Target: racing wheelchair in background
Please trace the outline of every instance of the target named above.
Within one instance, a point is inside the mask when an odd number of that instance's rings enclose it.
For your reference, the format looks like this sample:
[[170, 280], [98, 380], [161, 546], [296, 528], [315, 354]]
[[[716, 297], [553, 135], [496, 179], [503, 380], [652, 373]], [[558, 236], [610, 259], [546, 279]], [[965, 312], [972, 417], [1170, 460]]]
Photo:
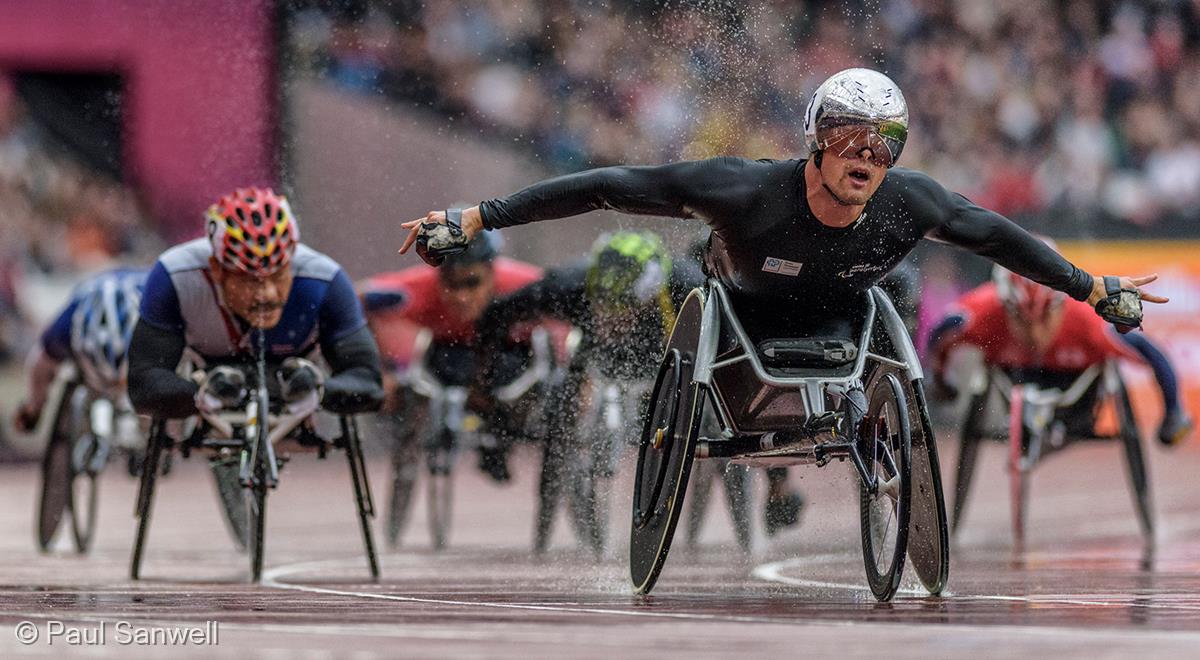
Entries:
[[[469, 386], [446, 384], [444, 376], [455, 367], [437, 364], [432, 351], [432, 333], [423, 329], [417, 336], [411, 365], [399, 380], [404, 405], [403, 419], [396, 419], [393, 461], [393, 475], [386, 534], [390, 546], [397, 547], [410, 519], [416, 485], [424, 465], [431, 542], [435, 550], [443, 550], [448, 542], [453, 506], [453, 469], [462, 450], [497, 446], [496, 429], [489, 429], [483, 419], [468, 407]], [[507, 426], [504, 432], [527, 436], [541, 423], [539, 399], [543, 387], [554, 368], [554, 357], [549, 335], [543, 328], [535, 328], [530, 339], [530, 353], [523, 371], [514, 379], [493, 391], [497, 404], [503, 407]]]
[[[1007, 443], [1012, 527], [1015, 550], [1024, 549], [1029, 501], [1030, 476], [1035, 466], [1048, 456], [1079, 442], [1118, 442], [1122, 445], [1133, 499], [1144, 541], [1153, 546], [1155, 526], [1151, 491], [1139, 433], [1129, 393], [1116, 360], [1093, 365], [1075, 377], [1016, 373], [1012, 375], [997, 367], [980, 368], [968, 384], [968, 401], [961, 432], [951, 530], [956, 533], [961, 525], [981, 443], [988, 439]], [[990, 401], [995, 397], [1007, 408], [1007, 425], [989, 424]]]
[[[249, 389], [243, 408], [215, 413], [202, 413], [179, 440], [172, 437], [166, 420], [152, 419], [134, 515], [138, 522], [130, 569], [131, 579], [139, 579], [160, 463], [177, 450], [187, 459], [193, 451], [202, 451], [212, 456], [235, 456], [239, 466], [238, 481], [242, 489], [245, 515], [239, 518], [247, 527], [243, 536], [248, 542], [252, 582], [259, 582], [262, 575], [267, 494], [278, 485], [280, 467], [288, 459], [277, 454], [276, 444], [285, 442], [293, 449], [315, 451], [322, 460], [331, 448], [344, 450], [349, 464], [368, 567], [373, 580], [379, 578], [379, 568], [371, 526], [374, 510], [357, 422], [353, 415], [339, 415], [340, 436], [330, 440], [318, 436], [311, 419], [319, 411], [319, 397], [315, 390], [304, 400], [285, 405], [273, 399], [269, 390], [263, 332], [255, 332], [255, 359], [247, 375]], [[231, 524], [241, 524], [231, 516]]]
[[[863, 310], [853, 339], [760, 338], [755, 342], [746, 333], [722, 284], [712, 279], [704, 289], [693, 290], [681, 307], [654, 385], [639, 444], [632, 510], [630, 565], [633, 588], [642, 595], [651, 591], [664, 565], [681, 512], [694, 458], [729, 458], [733, 463], [757, 466], [812, 464], [823, 466], [835, 459], [850, 460], [860, 480], [860, 515], [863, 555], [870, 590], [879, 601], [888, 601], [898, 590], [907, 555], [926, 590], [937, 595], [945, 587], [949, 569], [948, 532], [937, 454], [922, 387], [922, 371], [903, 322], [885, 293], [876, 287], [863, 297]], [[704, 407], [711, 405], [721, 427], [720, 437], [700, 438]]]
[[72, 535], [77, 552], [87, 554], [95, 535], [98, 506], [98, 477], [112, 458], [123, 455], [130, 476], [136, 476], [140, 467], [145, 444], [137, 417], [124, 393], [102, 391], [91, 386], [78, 367], [65, 363], [56, 377], [57, 396], [52, 397], [54, 405], [48, 406], [35, 433], [47, 435], [46, 449], [41, 466], [41, 487], [38, 506], [37, 537], [40, 550], [48, 551], [65, 513], [70, 515]]

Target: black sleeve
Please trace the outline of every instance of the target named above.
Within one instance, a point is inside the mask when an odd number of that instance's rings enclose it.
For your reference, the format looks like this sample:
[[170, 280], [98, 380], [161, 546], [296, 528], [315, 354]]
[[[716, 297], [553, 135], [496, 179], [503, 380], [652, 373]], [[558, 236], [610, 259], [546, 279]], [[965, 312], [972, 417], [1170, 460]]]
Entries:
[[175, 370], [179, 363], [186, 345], [184, 337], [168, 330], [163, 330], [140, 320], [135, 327], [128, 352], [128, 394], [137, 412], [162, 419], [188, 417], [196, 412], [194, 400], [198, 387], [192, 382], [177, 375]]
[[1005, 217], [976, 205], [960, 194], [950, 192], [928, 176], [908, 170], [907, 198], [916, 216], [933, 220], [925, 232], [928, 238], [952, 244], [989, 259], [1013, 272], [1065, 293], [1078, 300], [1086, 300], [1092, 291], [1093, 283], [1091, 275], [1070, 263], [1053, 249]]
[[493, 358], [500, 353], [513, 327], [519, 323], [545, 317], [556, 318], [578, 326], [587, 324], [586, 281], [586, 270], [584, 266], [551, 269], [543, 278], [505, 296], [492, 301], [477, 322], [477, 338], [476, 353], [479, 365], [476, 372], [477, 380], [486, 381], [491, 377]]
[[326, 382], [322, 405], [325, 410], [337, 414], [353, 414], [377, 409], [382, 404], [383, 394], [380, 360], [377, 346], [368, 328], [364, 326], [340, 338], [322, 343], [321, 347], [322, 355], [331, 368], [331, 375]]
[[515, 324], [543, 317], [552, 317], [578, 325], [583, 322], [586, 304], [584, 300], [586, 271], [581, 266], [548, 270], [543, 278], [491, 302], [477, 323], [478, 342], [481, 350], [498, 348], [505, 340]]
[[739, 173], [754, 162], [739, 158], [721, 157], [700, 161], [690, 161], [657, 166], [621, 166], [600, 168], [554, 178], [533, 185], [509, 196], [481, 202], [480, 207], [484, 228], [493, 229], [572, 216], [599, 209], [609, 209], [631, 214], [703, 219], [716, 229], [722, 218], [736, 217], [736, 211], [745, 207], [744, 199], [755, 191]]

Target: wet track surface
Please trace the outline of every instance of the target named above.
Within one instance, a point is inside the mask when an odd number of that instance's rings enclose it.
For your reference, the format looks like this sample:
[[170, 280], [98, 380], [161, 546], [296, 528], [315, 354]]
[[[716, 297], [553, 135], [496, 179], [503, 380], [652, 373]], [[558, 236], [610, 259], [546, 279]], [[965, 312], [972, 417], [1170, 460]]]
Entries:
[[[910, 575], [893, 603], [877, 604], [864, 585], [854, 480], [847, 466], [794, 469], [793, 479], [810, 497], [801, 527], [762, 539], [756, 506], [756, 547], [748, 558], [734, 547], [727, 514], [715, 505], [697, 547], [689, 547], [680, 535], [653, 596], [631, 596], [624, 566], [628, 481], [618, 479], [613, 497], [612, 548], [599, 564], [576, 547], [560, 519], [553, 551], [544, 559], [530, 556], [536, 461], [526, 453], [515, 462], [516, 481], [501, 489], [477, 475], [468, 456], [460, 466], [451, 549], [438, 554], [430, 550], [422, 500], [401, 550], [383, 552], [381, 582], [368, 580], [345, 461], [299, 457], [285, 468], [280, 489], [269, 499], [265, 583], [247, 585], [248, 559], [235, 551], [218, 515], [215, 495], [202, 461], [179, 462], [159, 490], [142, 582], [127, 580], [135, 483], [112, 465], [102, 484], [101, 527], [91, 557], [75, 557], [64, 535], [48, 556], [34, 551], [32, 520], [36, 474], [30, 467], [4, 467], [1, 489], [9, 505], [0, 517], [0, 653], [62, 654], [65, 642], [19, 645], [11, 632], [19, 621], [62, 621], [84, 626], [129, 621], [148, 626], [221, 624], [217, 646], [189, 649], [199, 655], [364, 655], [517, 657], [542, 656], [729, 656], [736, 654], [875, 655], [894, 657], [1046, 657], [1193, 656], [1200, 645], [1200, 508], [1193, 483], [1200, 461], [1197, 450], [1149, 451], [1159, 520], [1158, 547], [1148, 553], [1140, 540], [1117, 446], [1078, 447], [1047, 460], [1034, 474], [1029, 549], [1018, 555], [1011, 548], [1001, 446], [985, 448], [962, 534], [954, 541], [949, 592], [942, 598], [929, 597]], [[380, 459], [371, 464], [375, 498], [382, 501], [388, 466]], [[86, 652], [125, 656], [132, 649], [111, 643]]]

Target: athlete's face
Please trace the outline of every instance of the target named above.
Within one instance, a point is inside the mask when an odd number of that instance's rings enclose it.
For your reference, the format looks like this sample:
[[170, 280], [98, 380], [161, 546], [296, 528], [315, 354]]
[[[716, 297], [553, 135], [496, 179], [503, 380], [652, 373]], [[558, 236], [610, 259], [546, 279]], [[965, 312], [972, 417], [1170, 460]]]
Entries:
[[820, 170], [824, 184], [832, 191], [837, 200], [844, 204], [853, 206], [864, 205], [869, 201], [882, 183], [888, 169], [871, 147], [864, 147], [855, 154], [852, 150], [838, 149], [832, 144], [823, 151]]
[[443, 303], [460, 319], [475, 321], [481, 317], [492, 298], [494, 289], [494, 275], [492, 265], [485, 263], [440, 269], [439, 276]]
[[267, 277], [258, 277], [238, 271], [224, 269], [216, 260], [210, 260], [210, 268], [214, 280], [220, 289], [225, 303], [229, 310], [256, 328], [270, 329], [279, 323], [285, 303], [288, 299], [293, 282], [293, 273], [290, 265]]
[[1037, 355], [1043, 354], [1050, 346], [1062, 327], [1062, 304], [1048, 308], [1045, 313], [1035, 317], [1020, 314], [1010, 309], [1006, 310], [1010, 327], [1016, 337]]

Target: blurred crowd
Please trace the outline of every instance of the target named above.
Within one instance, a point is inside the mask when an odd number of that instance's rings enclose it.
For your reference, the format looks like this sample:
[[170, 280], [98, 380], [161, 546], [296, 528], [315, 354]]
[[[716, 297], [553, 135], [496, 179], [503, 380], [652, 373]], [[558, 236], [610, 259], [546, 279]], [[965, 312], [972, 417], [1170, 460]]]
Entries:
[[349, 90], [406, 100], [489, 135], [523, 147], [557, 172], [615, 163], [652, 163], [730, 153], [761, 158], [803, 155], [800, 117], [813, 90], [829, 74], [852, 65], [880, 68], [895, 78], [908, 98], [913, 127], [901, 165], [922, 169], [980, 203], [1054, 234], [1192, 233], [1200, 196], [1200, 0], [840, 0], [663, 0], [655, 3], [624, 0], [292, 0], [292, 54], [310, 70]]
[[138, 230], [147, 226], [136, 195], [130, 188], [86, 165], [59, 146], [28, 117], [13, 80], [0, 72], [0, 364], [11, 358], [22, 358], [25, 347], [82, 275], [108, 267], [136, 252], [144, 257], [157, 251], [153, 232]]

